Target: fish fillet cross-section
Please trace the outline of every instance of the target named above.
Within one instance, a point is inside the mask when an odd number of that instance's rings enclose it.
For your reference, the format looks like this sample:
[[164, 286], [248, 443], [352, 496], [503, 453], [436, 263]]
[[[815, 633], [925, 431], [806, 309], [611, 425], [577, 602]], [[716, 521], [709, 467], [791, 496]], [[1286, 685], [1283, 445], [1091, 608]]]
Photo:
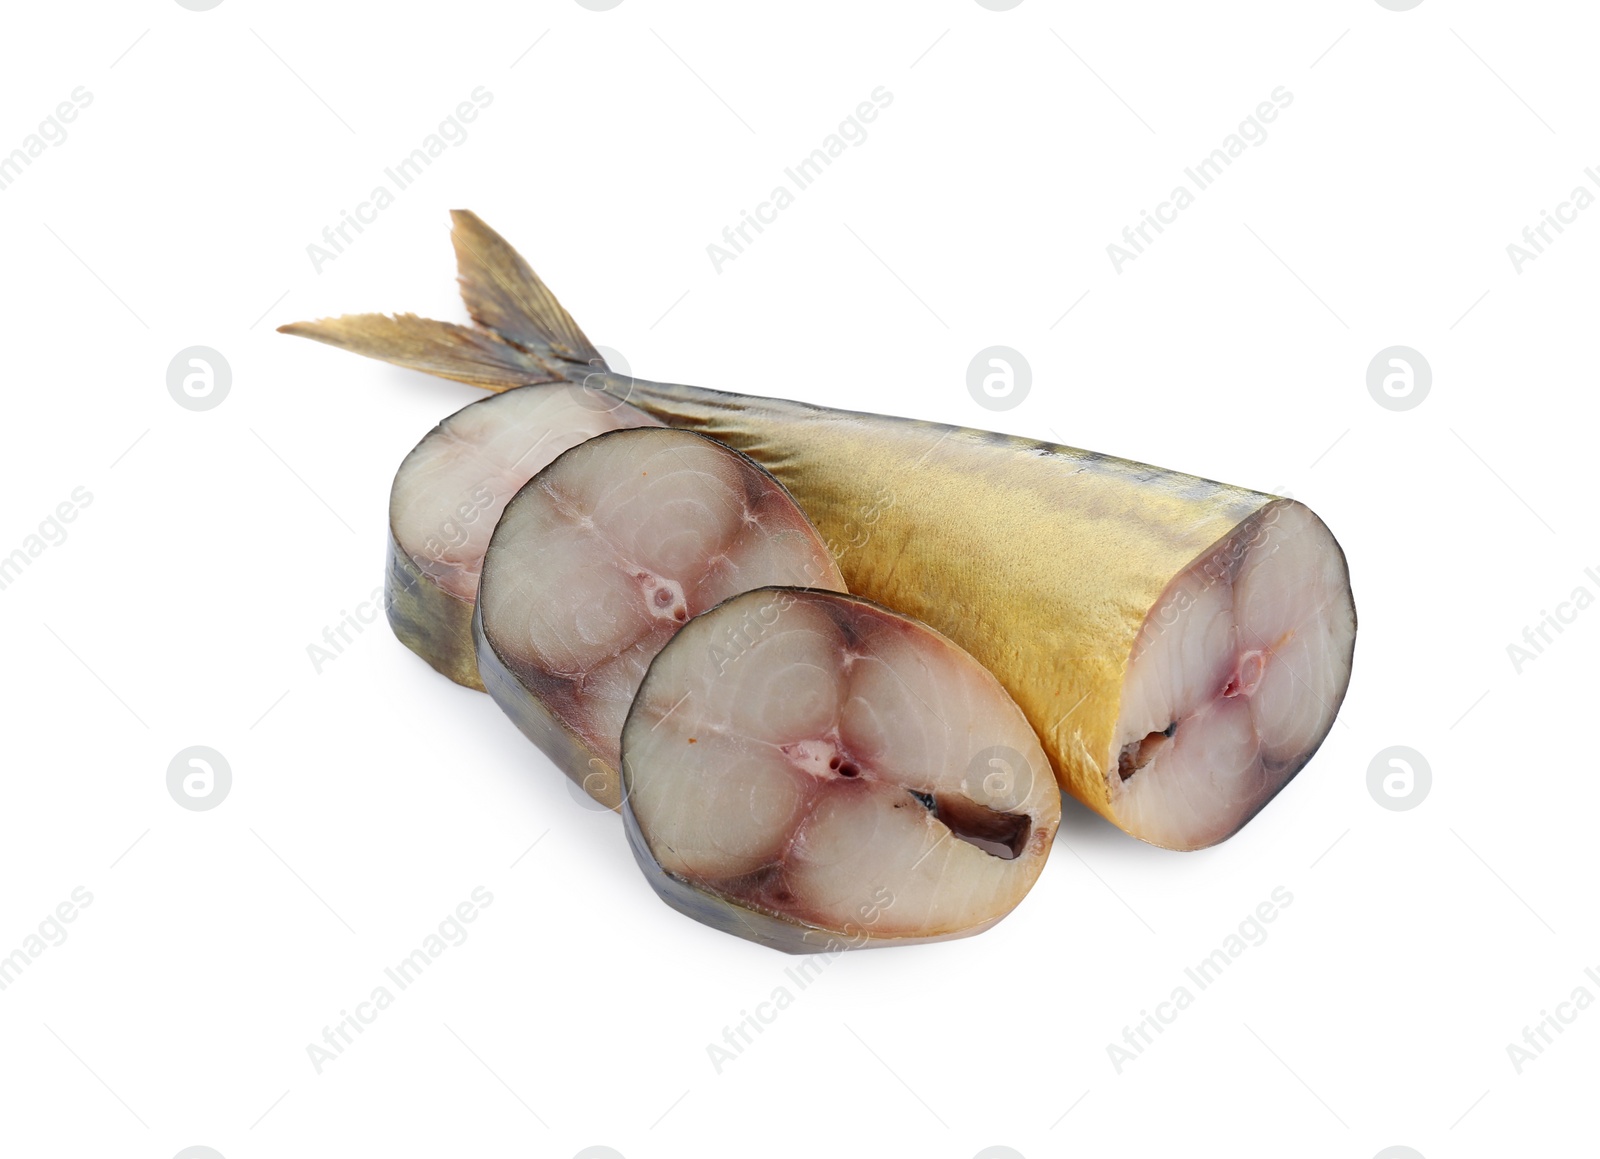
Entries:
[[475, 623], [479, 669], [490, 694], [525, 733], [595, 800], [614, 809], [620, 804], [619, 743], [623, 722], [648, 665], [665, 643], [694, 616], [743, 591], [776, 583], [844, 590], [837, 566], [815, 530], [782, 486], [749, 459], [704, 436], [675, 430], [633, 429], [603, 434], [565, 452], [521, 489], [506, 507], [485, 554]]
[[[1345, 556], [1327, 526], [1305, 505], [1270, 494], [1069, 446], [954, 426], [594, 372], [587, 383], [668, 425], [702, 432], [750, 456], [786, 486], [836, 552], [849, 590], [932, 625], [969, 651], [999, 679], [1037, 732], [1062, 788], [1136, 837], [1173, 849], [1194, 849], [1223, 840], [1243, 826], [1307, 763], [1330, 731], [1350, 678], [1357, 623]], [[358, 315], [292, 327], [291, 332], [497, 390], [548, 368], [523, 369], [515, 329], [499, 314], [474, 335], [469, 357], [425, 327], [445, 324]], [[486, 260], [461, 266], [469, 306], [489, 288], [525, 278], [523, 329], [571, 321], [515, 252], [473, 214], [457, 212], [455, 233]]]
[[523, 386], [474, 402], [440, 422], [403, 460], [391, 488], [386, 599], [389, 621], [398, 638], [446, 676], [466, 686], [483, 689], [476, 663], [471, 622], [484, 551], [503, 508], [521, 486], [564, 451], [600, 433], [623, 428], [660, 426], [659, 421], [617, 402], [598, 405], [577, 386]]
[[923, 625], [853, 596], [778, 588], [748, 592], [693, 620], [654, 658], [622, 731], [626, 824], [635, 855], [657, 892], [674, 908], [723, 931], [792, 952], [816, 952], [953, 938], [986, 930], [1021, 902], [1044, 865], [1060, 816], [1060, 797], [1037, 737], [994, 677], [951, 641]]

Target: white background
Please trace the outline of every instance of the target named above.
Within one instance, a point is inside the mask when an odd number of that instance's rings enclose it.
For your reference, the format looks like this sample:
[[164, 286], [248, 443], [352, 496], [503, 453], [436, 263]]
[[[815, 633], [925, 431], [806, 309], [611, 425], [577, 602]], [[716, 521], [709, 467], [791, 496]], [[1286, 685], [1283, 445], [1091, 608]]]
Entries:
[[[1373, 2], [981, 6], [625, 2], [601, 14], [565, 0], [414, 5], [232, 0], [198, 14], [167, 0], [14, 7], [5, 15], [0, 151], [18, 146], [80, 84], [93, 102], [0, 196], [7, 382], [0, 555], [18, 547], [79, 486], [93, 501], [1, 596], [7, 749], [0, 827], [0, 955], [16, 948], [80, 885], [94, 901], [0, 996], [0, 1152], [165, 1157], [204, 1144], [231, 1159], [360, 1155], [716, 1156], [916, 1154], [1355, 1156], [1407, 1144], [1426, 1157], [1590, 1153], [1600, 1013], [1588, 1009], [1519, 1075], [1505, 1049], [1600, 967], [1593, 847], [1596, 610], [1587, 610], [1518, 674], [1506, 648], [1600, 569], [1593, 514], [1594, 278], [1600, 211], [1585, 213], [1519, 274], [1505, 249], [1600, 165], [1588, 7], [1433, 1], [1396, 13]], [[621, 350], [637, 374], [1045, 436], [1304, 499], [1333, 527], [1349, 556], [1362, 628], [1340, 723], [1310, 766], [1241, 835], [1206, 853], [1174, 854], [1140, 844], [1069, 802], [1054, 858], [1015, 915], [978, 939], [839, 957], [802, 993], [784, 974], [795, 960], [695, 925], [658, 902], [634, 866], [616, 817], [587, 809], [484, 696], [448, 684], [376, 625], [317, 673], [306, 648], [381, 583], [386, 496], [395, 465], [424, 431], [478, 392], [274, 334], [281, 322], [380, 308], [460, 320], [446, 210], [472, 207], [524, 252], [595, 341]], [[743, 255], [717, 273], [705, 249], [881, 84], [894, 103]], [[306, 1050], [479, 885], [495, 899], [455, 946], [319, 1075]], [[1280, 85], [1294, 103], [1144, 254], [1118, 274], [1105, 250]], [[479, 85], [494, 101], [447, 152], [320, 273], [306, 251]], [[1279, 885], [1294, 903], [1121, 1074], [1106, 1051]], [[966, 393], [967, 360], [993, 343], [1023, 351], [1035, 381], [1021, 407], [992, 414]], [[194, 744], [225, 754], [234, 786], [214, 811], [179, 809], [164, 785], [172, 755]], [[1394, 343], [1426, 355], [1434, 387], [1413, 411], [1380, 408], [1365, 388], [1367, 362]], [[224, 353], [234, 380], [220, 407], [195, 414], [167, 394], [167, 363], [195, 343]], [[1432, 792], [1411, 811], [1383, 809], [1367, 791], [1368, 762], [1396, 743], [1426, 755]], [[796, 999], [720, 1074], [706, 1048], [781, 985]]]

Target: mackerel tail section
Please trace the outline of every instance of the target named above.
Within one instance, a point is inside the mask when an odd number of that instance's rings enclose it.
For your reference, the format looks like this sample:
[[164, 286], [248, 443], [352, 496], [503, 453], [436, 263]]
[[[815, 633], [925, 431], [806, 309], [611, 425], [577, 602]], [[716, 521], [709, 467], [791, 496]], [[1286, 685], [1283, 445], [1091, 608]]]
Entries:
[[279, 333], [309, 338], [373, 358], [498, 392], [524, 385], [583, 381], [587, 374], [606, 369], [604, 360], [556, 298], [514, 249], [470, 211], [452, 210], [452, 234], [462, 295], [476, 328], [412, 315], [357, 314], [280, 326]]

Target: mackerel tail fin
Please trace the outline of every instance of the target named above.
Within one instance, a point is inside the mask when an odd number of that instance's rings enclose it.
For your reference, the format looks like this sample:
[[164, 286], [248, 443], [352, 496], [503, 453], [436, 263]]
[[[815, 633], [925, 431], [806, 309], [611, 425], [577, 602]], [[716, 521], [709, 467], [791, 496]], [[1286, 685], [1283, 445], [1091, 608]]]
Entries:
[[411, 315], [360, 314], [283, 325], [279, 332], [313, 339], [363, 355], [495, 391], [531, 384], [576, 381], [606, 365], [585, 335], [523, 258], [471, 211], [452, 211], [452, 234], [462, 295], [476, 328]]

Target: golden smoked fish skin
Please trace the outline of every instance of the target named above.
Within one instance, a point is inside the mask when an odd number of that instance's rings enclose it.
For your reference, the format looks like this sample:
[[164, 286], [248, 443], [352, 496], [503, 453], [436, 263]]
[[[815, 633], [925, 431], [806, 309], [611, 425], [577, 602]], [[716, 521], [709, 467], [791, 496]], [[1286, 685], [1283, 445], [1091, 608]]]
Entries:
[[610, 376], [589, 382], [667, 424], [699, 430], [751, 456], [789, 489], [834, 551], [849, 590], [923, 621], [953, 639], [994, 673], [1036, 729], [1062, 788], [1115, 823], [1108, 786], [1118, 761], [1114, 735], [1123, 680], [1136, 636], [1172, 579], [1278, 498], [1271, 495], [1070, 447], [966, 428]]
[[1356, 629], [1347, 563], [1335, 539], [1311, 510], [1292, 500], [1081, 449], [953, 426], [613, 375], [525, 261], [472, 213], [456, 211], [454, 236], [463, 292], [478, 330], [406, 316], [358, 315], [282, 327], [284, 331], [497, 391], [520, 383], [559, 382], [602, 407], [626, 403], [668, 425], [702, 432], [748, 455], [785, 485], [829, 544], [851, 592], [928, 623], [971, 653], [997, 677], [1036, 730], [1061, 788], [1140, 839], [1174, 849], [1200, 849], [1234, 834], [1302, 768], [1327, 736], [1348, 684]]

